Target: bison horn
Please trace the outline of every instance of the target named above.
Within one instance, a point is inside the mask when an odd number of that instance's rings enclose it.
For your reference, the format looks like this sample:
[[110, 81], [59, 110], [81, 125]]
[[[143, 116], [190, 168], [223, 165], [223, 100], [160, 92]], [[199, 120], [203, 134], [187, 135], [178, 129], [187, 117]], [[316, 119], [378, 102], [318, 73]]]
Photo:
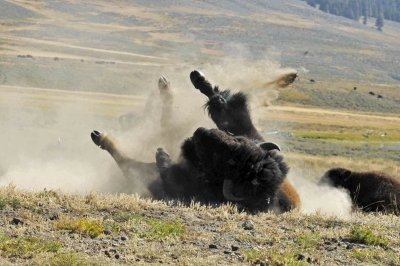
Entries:
[[226, 199], [230, 201], [242, 201], [243, 199], [244, 198], [237, 197], [232, 193], [233, 181], [229, 179], [224, 179], [223, 186], [223, 195], [225, 198]]
[[259, 146], [262, 149], [266, 151], [276, 150], [281, 151], [280, 147], [276, 144], [271, 142], [262, 142], [264, 143], [260, 143]]

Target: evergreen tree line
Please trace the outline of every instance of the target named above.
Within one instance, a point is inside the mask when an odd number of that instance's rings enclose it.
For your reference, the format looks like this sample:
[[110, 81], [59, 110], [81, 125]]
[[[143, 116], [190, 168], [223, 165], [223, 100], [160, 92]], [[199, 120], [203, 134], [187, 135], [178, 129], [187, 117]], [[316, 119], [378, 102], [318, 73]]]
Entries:
[[400, 0], [305, 0], [308, 4], [314, 7], [318, 7], [321, 11], [359, 21], [362, 16], [363, 24], [367, 24], [368, 18], [373, 17], [377, 18], [375, 24], [378, 30], [382, 30], [384, 23], [384, 19], [400, 22]]

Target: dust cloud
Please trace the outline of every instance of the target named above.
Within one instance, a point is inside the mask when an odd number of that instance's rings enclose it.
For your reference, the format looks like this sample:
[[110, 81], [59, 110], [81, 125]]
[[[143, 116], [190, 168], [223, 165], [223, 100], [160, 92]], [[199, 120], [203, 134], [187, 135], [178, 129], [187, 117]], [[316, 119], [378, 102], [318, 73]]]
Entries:
[[[65, 191], [77, 193], [86, 193], [90, 191], [99, 191], [116, 192], [121, 191], [142, 194], [137, 188], [126, 188], [126, 181], [109, 154], [101, 150], [93, 144], [90, 138], [90, 132], [95, 129], [112, 134], [123, 151], [133, 158], [146, 162], [153, 162], [157, 147], [165, 147], [175, 160], [179, 155], [180, 143], [191, 134], [198, 126], [215, 127], [202, 107], [206, 101], [206, 97], [193, 88], [189, 79], [189, 72], [194, 69], [200, 69], [214, 82], [224, 88], [242, 89], [248, 92], [255, 92], [257, 88], [265, 91], [265, 83], [271, 81], [280, 68], [279, 64], [267, 58], [251, 62], [241, 58], [225, 59], [213, 64], [203, 64], [200, 68], [191, 64], [175, 68], [163, 68], [158, 75], [164, 74], [170, 82], [174, 99], [172, 111], [173, 122], [170, 131], [162, 130], [160, 125], [161, 113], [161, 100], [157, 85], [158, 81], [155, 74], [145, 76], [141, 81], [142, 86], [146, 87], [147, 95], [140, 95], [132, 109], [124, 100], [124, 96], [117, 97], [111, 94], [98, 95], [94, 93], [80, 94], [76, 92], [44, 90], [27, 87], [9, 88], [2, 93], [0, 121], [3, 129], [0, 133], [0, 140], [3, 151], [0, 166], [0, 184], [5, 185], [10, 183], [25, 189], [61, 189]], [[107, 109], [120, 102], [125, 103], [125, 109], [108, 111]], [[124, 128], [118, 118], [125, 114], [128, 118], [128, 128]], [[37, 79], [46, 79], [45, 73], [37, 73]], [[101, 79], [113, 79], [103, 71]], [[86, 91], [83, 86], [75, 89]], [[33, 79], [32, 84], [38, 83]]]
[[[44, 90], [26, 87], [22, 88], [10, 88], [2, 92], [0, 103], [0, 120], [2, 127], [0, 134], [0, 143], [3, 155], [0, 162], [0, 185], [12, 184], [20, 188], [36, 190], [46, 189], [60, 189], [67, 192], [77, 193], [100, 192], [121, 192], [147, 194], [146, 181], [133, 182], [124, 177], [109, 154], [93, 144], [89, 134], [94, 129], [112, 134], [115, 138], [119, 147], [129, 156], [142, 162], [154, 162], [156, 149], [164, 146], [174, 159], [178, 158], [181, 142], [190, 136], [197, 127], [215, 127], [202, 107], [206, 101], [206, 97], [194, 89], [189, 79], [189, 74], [194, 68], [202, 71], [211, 82], [221, 87], [245, 91], [250, 97], [253, 118], [257, 119], [262, 108], [271, 104], [279, 95], [279, 80], [287, 74], [296, 73], [296, 70], [282, 67], [279, 62], [279, 53], [267, 53], [259, 59], [246, 60], [246, 50], [241, 48], [239, 52], [222, 60], [196, 65], [185, 63], [175, 67], [165, 67], [154, 73], [145, 76], [135, 85], [144, 86], [137, 91], [146, 91], [145, 95], [127, 96], [90, 92], [82, 94], [70, 91]], [[347, 216], [350, 210], [349, 200], [345, 193], [325, 187], [320, 187], [305, 178], [296, 177], [292, 179], [301, 196], [303, 213], [322, 212], [329, 215]], [[165, 75], [170, 82], [171, 92], [173, 96], [171, 130], [164, 130], [160, 125], [162, 102], [157, 85], [159, 75]], [[113, 79], [112, 75], [103, 72], [99, 79]], [[73, 90], [86, 91], [84, 85]], [[41, 72], [37, 79], [46, 78]]]
[[334, 216], [342, 218], [346, 218], [350, 217], [352, 209], [352, 203], [349, 195], [346, 191], [342, 190], [326, 185], [319, 185], [308, 178], [303, 177], [299, 175], [290, 174], [290, 179], [293, 183], [299, 194], [301, 199], [301, 212], [306, 214], [310, 214], [317, 213], [323, 215], [330, 216]]

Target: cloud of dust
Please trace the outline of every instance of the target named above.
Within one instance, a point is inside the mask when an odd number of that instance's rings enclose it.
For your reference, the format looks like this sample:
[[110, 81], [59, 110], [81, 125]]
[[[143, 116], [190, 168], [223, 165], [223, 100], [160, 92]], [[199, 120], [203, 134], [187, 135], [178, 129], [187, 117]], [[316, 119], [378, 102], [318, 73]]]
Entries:
[[110, 177], [117, 178], [112, 171], [115, 163], [111, 161], [109, 155], [100, 153], [98, 148], [94, 146], [89, 136], [90, 131], [94, 128], [110, 126], [108, 119], [98, 119], [89, 111], [93, 106], [83, 102], [79, 102], [79, 96], [74, 97], [67, 101], [52, 101], [53, 93], [47, 96], [46, 102], [41, 102], [39, 92], [27, 90], [19, 91], [15, 89], [10, 98], [7, 94], [2, 95], [5, 99], [0, 106], [2, 113], [0, 119], [3, 127], [0, 133], [0, 143], [3, 155], [0, 162], [0, 185], [14, 184], [18, 187], [35, 190], [44, 188], [55, 189], [61, 189], [65, 191], [77, 193], [85, 193], [91, 191], [116, 191], [115, 182], [111, 182]]
[[178, 79], [170, 78], [175, 98], [172, 110], [173, 122], [171, 131], [162, 130], [160, 125], [161, 113], [161, 101], [156, 79], [148, 80], [149, 94], [142, 107], [134, 109], [130, 129], [123, 129], [117, 117], [124, 113], [108, 115], [104, 102], [112, 101], [113, 95], [105, 95], [98, 101], [90, 102], [91, 94], [86, 97], [90, 100], [82, 100], [79, 94], [65, 92], [60, 96], [50, 91], [48, 93], [34, 88], [12, 88], [12, 92], [2, 95], [0, 121], [4, 129], [0, 133], [0, 144], [4, 155], [0, 162], [0, 185], [12, 184], [21, 188], [39, 190], [44, 188], [55, 189], [77, 193], [86, 193], [90, 191], [137, 193], [141, 195], [148, 194], [147, 187], [140, 182], [144, 179], [134, 182], [124, 177], [109, 154], [95, 145], [90, 138], [90, 132], [95, 129], [113, 134], [120, 148], [129, 156], [143, 162], [155, 162], [155, 150], [159, 147], [165, 147], [175, 159], [179, 156], [180, 145], [185, 138], [189, 137], [197, 126], [213, 126], [201, 107], [205, 101], [194, 89], [184, 90], [178, 84], [180, 82], [189, 84], [189, 72]]
[[[173, 158], [178, 158], [180, 145], [184, 139], [190, 136], [197, 127], [202, 126], [211, 128], [215, 126], [201, 107], [207, 101], [206, 97], [193, 88], [188, 75], [194, 69], [200, 70], [214, 83], [224, 88], [240, 89], [249, 93], [252, 99], [259, 99], [257, 93], [265, 94], [274, 91], [266, 88], [265, 84], [284, 71], [278, 62], [277, 56], [270, 53], [256, 60], [248, 59], [244, 48], [238, 46], [223, 59], [197, 66], [186, 64], [175, 67], [166, 67], [159, 72], [146, 75], [139, 83], [148, 90], [143, 109], [135, 109], [131, 118], [131, 128], [122, 130], [116, 116], [99, 114], [93, 111], [103, 108], [102, 103], [80, 101], [80, 95], [66, 93], [66, 99], [50, 93], [35, 97], [35, 89], [29, 88], [31, 95], [26, 96], [26, 92], [17, 90], [0, 104], [2, 110], [0, 118], [3, 128], [0, 134], [0, 144], [5, 155], [0, 162], [0, 184], [5, 185], [11, 183], [19, 187], [35, 189], [49, 188], [81, 193], [92, 191], [103, 191], [114, 192], [126, 187], [126, 181], [110, 156], [92, 143], [89, 134], [94, 129], [110, 133], [114, 136], [122, 150], [131, 157], [144, 162], [154, 162], [155, 151], [159, 147], [165, 147]], [[164, 74], [170, 82], [174, 98], [172, 111], [173, 121], [171, 130], [162, 130], [160, 125], [161, 101], [157, 86], [158, 76]], [[40, 79], [46, 80], [46, 74], [38, 71], [29, 78], [35, 86]], [[113, 77], [105, 71], [97, 78], [109, 81]], [[132, 188], [127, 191], [142, 194], [142, 189]], [[76, 89], [86, 90], [84, 86]]]
[[[238, 45], [226, 49], [224, 59], [197, 65], [186, 63], [165, 67], [158, 73], [152, 73], [142, 78], [138, 84], [146, 88], [147, 94], [142, 106], [127, 114], [131, 119], [129, 128], [122, 128], [118, 121], [118, 116], [100, 114], [93, 111], [103, 108], [102, 103], [94, 103], [79, 101], [80, 96], [76, 95], [69, 100], [56, 99], [52, 102], [52, 94], [43, 102], [36, 103], [22, 93], [13, 95], [12, 104], [1, 103], [2, 112], [0, 118], [4, 129], [0, 133], [0, 143], [6, 156], [0, 163], [0, 184], [5, 185], [10, 183], [22, 188], [38, 190], [43, 188], [56, 189], [77, 193], [86, 193], [90, 191], [119, 192], [129, 192], [147, 195], [146, 186], [137, 182], [129, 182], [122, 174], [109, 154], [95, 146], [89, 136], [90, 132], [95, 129], [112, 134], [117, 141], [120, 148], [132, 158], [145, 162], [154, 162], [155, 152], [158, 147], [165, 147], [175, 160], [179, 154], [180, 145], [184, 139], [192, 135], [193, 131], [200, 126], [211, 128], [215, 126], [201, 107], [207, 101], [206, 97], [193, 88], [188, 75], [194, 68], [202, 71], [211, 82], [223, 88], [246, 91], [250, 97], [253, 117], [257, 120], [258, 112], [257, 108], [278, 97], [280, 91], [270, 85], [276, 77], [295, 70], [281, 67], [279, 51], [267, 51], [257, 58], [249, 58], [248, 50], [242, 46]], [[170, 82], [174, 98], [172, 111], [173, 121], [171, 130], [163, 130], [160, 125], [161, 100], [157, 85], [159, 75], [165, 75]], [[303, 201], [304, 212], [314, 211], [320, 208], [326, 210], [325, 206], [315, 206], [310, 202], [321, 203], [321, 200], [307, 200], [307, 195], [317, 195], [319, 190], [305, 179], [298, 185]], [[114, 78], [105, 71], [96, 78], [108, 80]], [[37, 73], [37, 79], [47, 77], [42, 73]], [[320, 193], [321, 196], [328, 197], [328, 193]]]
[[342, 190], [326, 185], [319, 185], [307, 178], [300, 176], [301, 175], [290, 174], [290, 180], [294, 185], [300, 196], [301, 200], [301, 211], [306, 214], [316, 213], [329, 216], [334, 216], [342, 218], [346, 218], [350, 217], [352, 209], [352, 203], [349, 195], [346, 191]]

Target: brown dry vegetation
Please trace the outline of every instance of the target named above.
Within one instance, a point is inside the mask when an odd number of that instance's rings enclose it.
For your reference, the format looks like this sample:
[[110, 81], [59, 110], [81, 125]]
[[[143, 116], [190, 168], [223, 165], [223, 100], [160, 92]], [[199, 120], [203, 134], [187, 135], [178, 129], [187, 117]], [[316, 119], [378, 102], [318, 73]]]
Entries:
[[[189, 265], [246, 264], [265, 262], [272, 265], [305, 265], [312, 263], [325, 265], [344, 264], [360, 264], [364, 263], [398, 265], [400, 261], [398, 254], [400, 250], [398, 230], [400, 223], [399, 217], [357, 213], [348, 219], [342, 219], [313, 215], [303, 215], [296, 212], [279, 215], [268, 213], [253, 215], [238, 212], [233, 206], [208, 207], [195, 204], [187, 208], [178, 204], [145, 200], [132, 195], [107, 195], [89, 194], [85, 196], [74, 196], [55, 191], [45, 190], [35, 193], [17, 190], [11, 186], [0, 189], [1, 214], [0, 251], [2, 264], [6, 265], [11, 263], [35, 265], [104, 265], [143, 264], [147, 263]], [[254, 224], [254, 228], [249, 230], [244, 229], [243, 224], [250, 219]], [[23, 223], [17, 225], [14, 218], [19, 218]]]

